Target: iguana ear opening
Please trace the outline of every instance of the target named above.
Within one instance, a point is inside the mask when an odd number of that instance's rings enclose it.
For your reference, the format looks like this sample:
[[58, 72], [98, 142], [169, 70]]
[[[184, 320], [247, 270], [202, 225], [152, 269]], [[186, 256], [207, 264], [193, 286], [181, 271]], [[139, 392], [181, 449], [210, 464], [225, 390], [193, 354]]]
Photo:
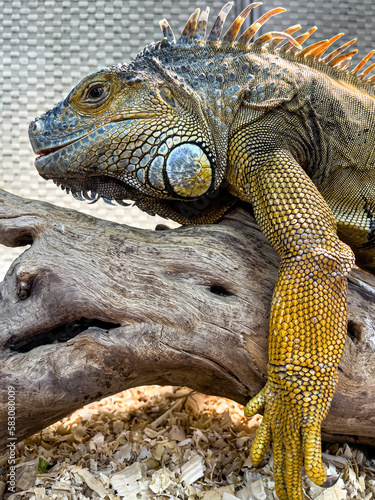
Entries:
[[176, 107], [176, 102], [174, 98], [173, 94], [171, 90], [167, 85], [164, 84], [160, 86], [159, 91], [160, 96], [166, 103], [174, 108]]

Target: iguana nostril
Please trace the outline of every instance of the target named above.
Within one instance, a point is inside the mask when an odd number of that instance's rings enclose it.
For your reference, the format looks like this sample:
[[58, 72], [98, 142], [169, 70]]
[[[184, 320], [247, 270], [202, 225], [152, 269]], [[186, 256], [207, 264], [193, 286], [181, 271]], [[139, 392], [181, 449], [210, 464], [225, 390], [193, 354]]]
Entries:
[[37, 122], [34, 122], [31, 128], [31, 134], [34, 136], [39, 135], [41, 133], [43, 128], [42, 125], [40, 121], [35, 121]]

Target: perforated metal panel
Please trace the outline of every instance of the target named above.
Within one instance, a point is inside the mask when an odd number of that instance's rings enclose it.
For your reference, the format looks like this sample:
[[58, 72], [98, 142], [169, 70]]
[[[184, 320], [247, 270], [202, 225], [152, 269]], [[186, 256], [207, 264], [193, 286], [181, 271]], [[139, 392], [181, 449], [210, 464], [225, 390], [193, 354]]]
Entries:
[[[104, 67], [131, 59], [149, 42], [159, 40], [161, 36], [158, 21], [166, 16], [176, 33], [180, 32], [190, 14], [197, 6], [203, 8], [211, 6], [211, 23], [225, 1], [200, 2], [193, 0], [168, 0], [161, 2], [153, 0], [39, 0], [2, 0], [0, 4], [0, 107], [1, 111], [0, 132], [0, 186], [9, 191], [28, 197], [40, 199], [64, 206], [71, 207], [97, 216], [144, 227], [153, 227], [159, 220], [150, 217], [134, 208], [108, 207], [101, 201], [93, 206], [76, 201], [70, 196], [60, 191], [55, 185], [40, 178], [33, 165], [34, 155], [30, 147], [27, 134], [28, 124], [34, 117], [50, 108], [63, 98], [78, 81], [88, 74]], [[328, 1], [302, 2], [295, 0], [266, 0], [264, 7], [254, 10], [254, 16], [280, 5], [287, 8], [288, 12], [272, 19], [267, 24], [267, 32], [272, 29], [281, 30], [299, 22], [305, 29], [315, 24], [320, 28], [312, 41], [329, 37], [341, 31], [346, 31], [345, 41], [356, 36], [360, 39], [357, 46], [363, 56], [372, 47], [375, 12], [375, 1], [366, 0], [356, 3], [343, 0], [339, 3]], [[230, 13], [228, 23], [248, 4], [243, 0], [239, 0]], [[4, 264], [4, 247], [0, 247], [0, 266], [6, 267], [9, 263]]]

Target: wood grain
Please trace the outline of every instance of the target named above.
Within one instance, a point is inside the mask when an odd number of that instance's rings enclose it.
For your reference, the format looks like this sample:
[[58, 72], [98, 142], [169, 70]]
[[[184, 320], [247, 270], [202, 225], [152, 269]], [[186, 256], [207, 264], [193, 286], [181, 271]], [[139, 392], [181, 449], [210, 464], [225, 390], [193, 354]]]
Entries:
[[[31, 245], [11, 266], [0, 286], [0, 447], [6, 447], [7, 390], [10, 385], [16, 389], [18, 439], [23, 439], [89, 402], [131, 387], [149, 384], [185, 385], [204, 393], [229, 397], [243, 404], [265, 384], [269, 308], [279, 260], [250, 215], [241, 209], [232, 210], [219, 224], [159, 231], [142, 230], [106, 221], [41, 202], [28, 200], [0, 191], [0, 244], [10, 246]], [[324, 436], [329, 439], [375, 444], [375, 278], [360, 271], [353, 271], [349, 285], [349, 333], [340, 369], [339, 383], [330, 412], [324, 423]], [[89, 321], [87, 329], [75, 337], [67, 330], [65, 342], [52, 343], [51, 330], [83, 317], [113, 324], [110, 329], [98, 328]], [[42, 344], [24, 353], [21, 348], [43, 332]]]

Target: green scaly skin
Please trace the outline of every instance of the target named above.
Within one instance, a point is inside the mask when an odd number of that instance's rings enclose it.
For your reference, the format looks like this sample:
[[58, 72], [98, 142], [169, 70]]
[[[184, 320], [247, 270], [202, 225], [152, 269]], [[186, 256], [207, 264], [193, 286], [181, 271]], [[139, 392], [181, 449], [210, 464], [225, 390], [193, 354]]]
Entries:
[[269, 339], [268, 382], [262, 391], [247, 404], [246, 414], [250, 416], [264, 409], [264, 417], [251, 450], [252, 463], [259, 465], [271, 440], [274, 444], [274, 470], [277, 496], [282, 500], [302, 500], [301, 467], [316, 484], [328, 486], [326, 471], [321, 461], [320, 426], [329, 408], [337, 380], [337, 369], [345, 344], [347, 275], [354, 263], [353, 250], [358, 264], [375, 273], [375, 102], [374, 79], [362, 81], [342, 68], [342, 58], [323, 62], [317, 52], [297, 52], [292, 42], [285, 51], [273, 48], [275, 34], [250, 44], [243, 38], [236, 42], [236, 30], [242, 19], [237, 19], [222, 42], [218, 41], [224, 14], [220, 14], [209, 40], [204, 40], [205, 16], [199, 21], [197, 11], [191, 18], [177, 44], [164, 21], [165, 40], [160, 44], [148, 47], [132, 62], [103, 70], [84, 79], [53, 109], [36, 119], [30, 126], [30, 138], [37, 157], [36, 168], [45, 179], [52, 179], [82, 199], [133, 200], [142, 210], [172, 219], [182, 224], [214, 223], [239, 199], [252, 204], [258, 224], [282, 259], [272, 302]]

